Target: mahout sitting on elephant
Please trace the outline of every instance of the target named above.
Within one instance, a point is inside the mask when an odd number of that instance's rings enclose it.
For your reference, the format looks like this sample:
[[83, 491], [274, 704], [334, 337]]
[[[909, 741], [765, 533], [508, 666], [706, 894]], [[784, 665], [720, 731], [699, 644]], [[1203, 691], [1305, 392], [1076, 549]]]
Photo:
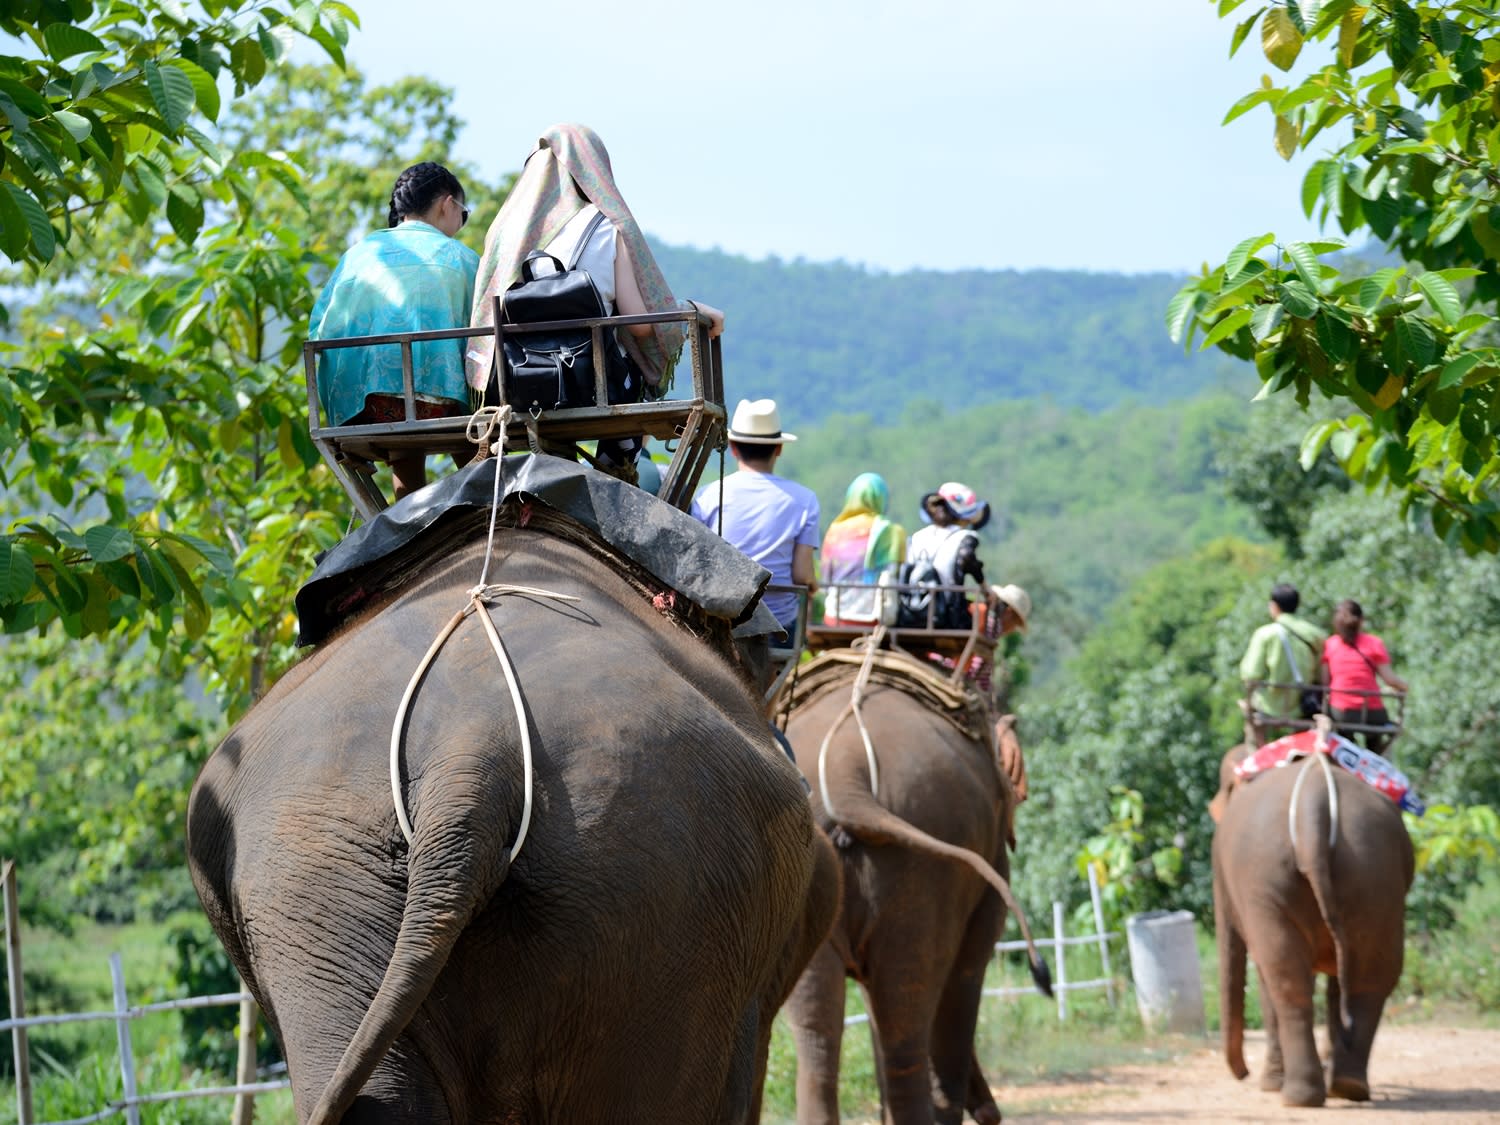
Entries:
[[[1369, 1099], [1368, 1059], [1386, 999], [1398, 983], [1403, 966], [1405, 897], [1415, 875], [1412, 845], [1396, 803], [1319, 753], [1243, 781], [1233, 768], [1251, 752], [1248, 746], [1229, 750], [1221, 765], [1221, 788], [1210, 807], [1217, 824], [1212, 849], [1224, 1054], [1237, 1079], [1248, 1074], [1243, 1052], [1246, 953], [1256, 964], [1268, 1046], [1261, 1088], [1280, 1091], [1285, 1105], [1320, 1106], [1328, 1095], [1360, 1101]], [[1317, 974], [1325, 974], [1329, 1054], [1326, 1081], [1315, 1041], [1314, 994]]]
[[[674, 589], [621, 552], [624, 538], [687, 557], [687, 567], [737, 566], [688, 516], [595, 471], [538, 456], [513, 475], [488, 564], [482, 520], [433, 503], [430, 494], [474, 474], [488, 495], [494, 459], [431, 486], [365, 528], [380, 536], [405, 520], [425, 530], [398, 543], [382, 571], [356, 566], [329, 605], [358, 589], [375, 600], [283, 677], [233, 730], [204, 767], [191, 796], [187, 838], [192, 876], [209, 918], [284, 1049], [301, 1122], [748, 1122], [756, 1119], [772, 1017], [833, 919], [837, 861], [812, 822], [801, 778], [775, 745], [732, 653], [729, 618], [710, 615], [680, 593], [697, 579], [685, 571]], [[488, 612], [520, 688], [519, 714], [484, 628], [468, 619], [450, 634], [417, 684], [412, 673], [440, 631], [465, 604], [485, 565], [500, 588]], [[568, 510], [623, 505], [626, 523], [611, 542], [537, 499], [545, 467]], [[399, 699], [410, 693], [404, 728], [391, 735]], [[304, 623], [333, 624], [299, 601]], [[530, 738], [530, 776], [520, 741], [523, 722]]]
[[[787, 1005], [798, 1053], [798, 1125], [834, 1125], [839, 1120], [838, 1083], [846, 977], [858, 981], [866, 997], [885, 1118], [888, 1123], [960, 1122], [966, 1109], [980, 1122], [999, 1122], [1000, 1115], [974, 1057], [973, 1042], [985, 973], [1009, 906], [1026, 927], [1009, 889], [1007, 844], [1024, 767], [1010, 716], [996, 724], [985, 705], [928, 664], [899, 651], [876, 653], [860, 696], [857, 720], [851, 702], [860, 656], [836, 649], [805, 667], [797, 682], [787, 732], [804, 773], [813, 781], [814, 817], [838, 844], [843, 877], [841, 911], [832, 931], [798, 982]], [[1050, 990], [1045, 968], [1032, 947], [1033, 971], [1044, 991]]]

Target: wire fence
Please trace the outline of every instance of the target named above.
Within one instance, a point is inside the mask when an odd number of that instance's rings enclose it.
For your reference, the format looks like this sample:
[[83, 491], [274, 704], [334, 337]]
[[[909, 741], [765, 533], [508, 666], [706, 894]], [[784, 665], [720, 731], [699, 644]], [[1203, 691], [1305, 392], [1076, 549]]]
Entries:
[[[142, 1105], [196, 1098], [234, 1096], [235, 1104], [232, 1119], [233, 1125], [248, 1125], [253, 1116], [253, 1098], [259, 1094], [289, 1087], [287, 1078], [255, 1082], [258, 1009], [251, 994], [240, 992], [133, 1005], [128, 1000], [121, 954], [111, 953], [109, 960], [114, 1005], [111, 1010], [26, 1016], [25, 1009], [14, 863], [6, 860], [0, 873], [3, 889], [10, 1018], [0, 1021], [0, 1032], [10, 1031], [14, 1053], [18, 1125], [85, 1125], [122, 1114], [130, 1125], [140, 1125]], [[239, 1005], [239, 1048], [235, 1084], [148, 1093], [139, 1092], [130, 1022], [159, 1012]], [[28, 1035], [29, 1028], [87, 1022], [114, 1022], [123, 1095], [85, 1116], [39, 1123], [33, 1112]]]

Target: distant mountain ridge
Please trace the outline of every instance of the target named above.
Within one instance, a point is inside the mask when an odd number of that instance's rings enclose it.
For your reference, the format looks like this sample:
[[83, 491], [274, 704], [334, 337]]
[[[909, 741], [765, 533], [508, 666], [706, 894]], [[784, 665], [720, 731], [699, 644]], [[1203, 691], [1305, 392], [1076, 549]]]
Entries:
[[789, 427], [815, 425], [835, 414], [863, 414], [880, 423], [895, 422], [909, 402], [929, 400], [951, 409], [1006, 400], [1043, 398], [1094, 412], [1129, 403], [1156, 403], [1191, 398], [1213, 387], [1253, 385], [1248, 367], [1216, 352], [1186, 353], [1166, 337], [1163, 311], [1183, 278], [1162, 273], [1133, 275], [1074, 271], [916, 271], [889, 273], [843, 263], [748, 259], [730, 254], [657, 244], [656, 257], [675, 294], [702, 299], [726, 311], [724, 354], [727, 399], [774, 397]]

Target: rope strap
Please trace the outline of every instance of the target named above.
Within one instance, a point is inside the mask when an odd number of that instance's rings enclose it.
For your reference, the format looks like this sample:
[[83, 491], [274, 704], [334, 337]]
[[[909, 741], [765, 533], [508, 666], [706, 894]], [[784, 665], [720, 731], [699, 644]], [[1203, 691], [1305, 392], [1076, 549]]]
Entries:
[[849, 703], [830, 727], [820, 746], [818, 764], [820, 794], [826, 811], [830, 817], [836, 817], [827, 783], [826, 770], [827, 753], [835, 734], [846, 719], [852, 714], [855, 718], [862, 740], [870, 773], [871, 795], [878, 799], [878, 765], [873, 745], [862, 712], [861, 705], [870, 678], [875, 656], [886, 636], [886, 625], [880, 624], [870, 635], [854, 643], [866, 647], [865, 656], [854, 682]]
[[487, 545], [479, 583], [467, 591], [469, 601], [450, 618], [429, 647], [409, 681], [398, 706], [390, 742], [390, 771], [393, 802], [401, 832], [409, 847], [413, 842], [413, 830], [406, 811], [400, 780], [400, 756], [406, 717], [423, 677], [448, 639], [467, 616], [477, 614], [502, 668], [519, 728], [523, 763], [523, 812], [516, 838], [508, 851], [511, 862], [519, 853], [527, 835], [533, 807], [534, 777], [531, 738], [518, 678], [489, 611], [489, 605], [506, 596], [518, 595], [563, 602], [579, 602], [579, 597], [527, 586], [487, 583], [500, 498], [500, 486], [506, 429], [512, 413], [509, 406], [480, 408], [470, 419], [465, 433], [485, 454], [491, 437], [499, 433], [493, 452], [496, 463]]

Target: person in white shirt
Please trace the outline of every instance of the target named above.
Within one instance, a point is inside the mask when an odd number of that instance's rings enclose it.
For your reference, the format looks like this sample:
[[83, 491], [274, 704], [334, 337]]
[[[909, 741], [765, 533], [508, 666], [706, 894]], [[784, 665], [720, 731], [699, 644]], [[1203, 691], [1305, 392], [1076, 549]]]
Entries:
[[[729, 447], [738, 467], [736, 472], [701, 489], [693, 501], [690, 514], [772, 572], [772, 584], [807, 586], [810, 594], [816, 590], [814, 556], [819, 540], [819, 505], [816, 495], [808, 488], [775, 474], [774, 468], [785, 444], [796, 441], [796, 435], [783, 431], [774, 399], [741, 400], [736, 407], [728, 432]], [[795, 631], [798, 608], [795, 594], [772, 592], [764, 602], [790, 637]]]

